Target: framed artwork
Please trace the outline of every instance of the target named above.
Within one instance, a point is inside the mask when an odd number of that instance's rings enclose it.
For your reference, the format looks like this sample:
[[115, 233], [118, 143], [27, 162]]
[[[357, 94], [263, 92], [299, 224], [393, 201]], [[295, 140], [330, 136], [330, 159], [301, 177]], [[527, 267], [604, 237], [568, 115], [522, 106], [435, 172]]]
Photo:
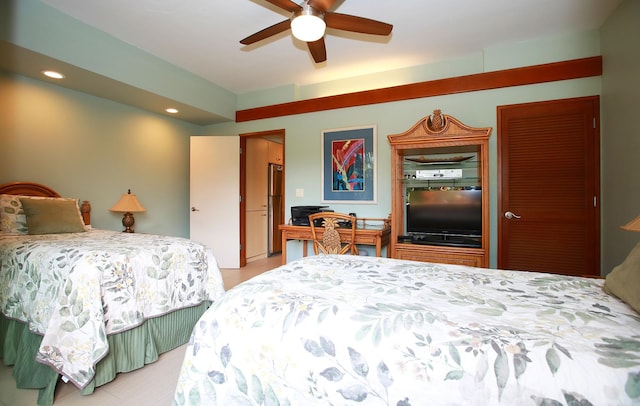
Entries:
[[376, 125], [371, 126], [324, 130], [322, 132], [322, 203], [376, 203]]

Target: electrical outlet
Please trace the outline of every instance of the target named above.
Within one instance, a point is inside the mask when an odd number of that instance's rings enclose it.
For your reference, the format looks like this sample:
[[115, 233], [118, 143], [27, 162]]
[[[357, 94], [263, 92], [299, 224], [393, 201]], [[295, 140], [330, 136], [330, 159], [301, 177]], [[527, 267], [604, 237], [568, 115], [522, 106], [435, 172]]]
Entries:
[[296, 197], [304, 197], [304, 189], [300, 188], [298, 188], [295, 193]]

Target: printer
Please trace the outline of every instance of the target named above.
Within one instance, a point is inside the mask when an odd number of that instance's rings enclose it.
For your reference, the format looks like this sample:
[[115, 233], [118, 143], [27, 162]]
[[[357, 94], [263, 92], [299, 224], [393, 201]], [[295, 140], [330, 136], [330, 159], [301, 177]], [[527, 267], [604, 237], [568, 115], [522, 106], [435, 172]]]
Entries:
[[308, 216], [315, 213], [326, 211], [334, 211], [328, 209], [328, 206], [291, 206], [291, 217], [292, 225], [303, 226], [310, 226], [310, 224]]

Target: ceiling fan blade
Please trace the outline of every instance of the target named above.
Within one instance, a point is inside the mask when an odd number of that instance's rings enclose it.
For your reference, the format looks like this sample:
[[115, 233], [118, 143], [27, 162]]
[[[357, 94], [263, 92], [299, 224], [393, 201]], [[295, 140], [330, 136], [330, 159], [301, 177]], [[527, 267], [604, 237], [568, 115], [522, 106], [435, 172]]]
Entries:
[[316, 63], [320, 63], [326, 61], [327, 58], [326, 53], [326, 49], [324, 40], [324, 36], [318, 40], [313, 42], [307, 42], [308, 47], [315, 62]]
[[330, 8], [331, 8], [336, 1], [337, 0], [308, 0], [308, 4], [312, 7], [323, 12], [325, 12]]
[[241, 40], [240, 43], [245, 45], [249, 45], [272, 36], [280, 33], [289, 29], [292, 21], [288, 19], [273, 25], [251, 35]]
[[301, 6], [297, 4], [290, 0], [265, 0], [268, 2], [280, 8], [290, 12], [295, 12], [301, 10], [302, 8]]
[[331, 12], [326, 12], [324, 18], [327, 27], [337, 29], [360, 33], [378, 35], [388, 35], [392, 32], [393, 25], [374, 20], [356, 16]]

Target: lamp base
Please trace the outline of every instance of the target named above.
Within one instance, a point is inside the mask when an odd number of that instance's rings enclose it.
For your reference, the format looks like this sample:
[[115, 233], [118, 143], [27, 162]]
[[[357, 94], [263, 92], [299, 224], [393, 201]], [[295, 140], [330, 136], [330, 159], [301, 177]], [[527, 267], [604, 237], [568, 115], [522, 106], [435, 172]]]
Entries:
[[122, 222], [122, 223], [125, 228], [122, 232], [130, 233], [134, 233], [134, 231], [131, 227], [135, 224], [135, 220], [132, 213], [130, 212], [126, 212], [123, 217]]

